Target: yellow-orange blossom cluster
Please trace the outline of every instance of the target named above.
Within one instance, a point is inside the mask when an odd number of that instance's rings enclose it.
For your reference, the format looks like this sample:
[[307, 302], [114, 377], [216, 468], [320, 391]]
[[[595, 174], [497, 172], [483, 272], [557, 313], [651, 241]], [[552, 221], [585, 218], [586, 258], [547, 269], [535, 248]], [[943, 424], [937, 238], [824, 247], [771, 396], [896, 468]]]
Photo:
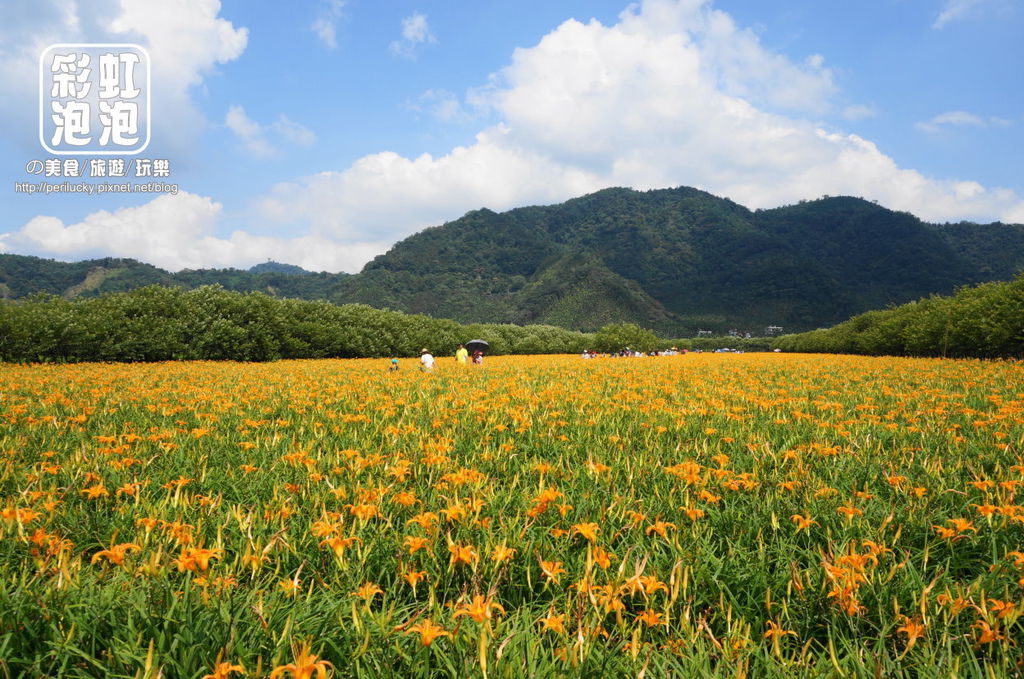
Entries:
[[[312, 650], [317, 631], [269, 629], [267, 610], [330, 598], [347, 602], [356, 629], [372, 619], [389, 643], [456, 644], [469, 637], [483, 671], [501, 655], [494, 640], [505, 629], [526, 629], [559, 662], [573, 667], [601, 644], [636, 659], [643, 649], [680, 654], [700, 643], [741, 664], [762, 643], [780, 658], [797, 653], [805, 640], [828, 638], [848, 620], [873, 620], [887, 631], [900, 658], [959, 624], [965, 645], [1008, 649], [1020, 641], [1020, 590], [1024, 585], [1024, 507], [1015, 503], [1024, 477], [1024, 368], [1020, 363], [762, 355], [690, 355], [658, 358], [581, 360], [573, 357], [491, 357], [483, 369], [444, 363], [431, 375], [404, 368], [388, 374], [382, 361], [312, 361], [251, 365], [225, 363], [0, 367], [4, 470], [0, 517], [7, 571], [30, 577], [40, 595], [89, 587], [142, 587], [146, 580], [174, 582], [179, 596], [198, 596], [210, 606], [227, 592], [246, 595], [246, 615], [291, 652], [270, 665], [271, 677], [325, 677], [333, 666]], [[243, 674], [272, 657], [209, 657], [208, 678]], [[762, 572], [760, 579], [731, 568]]]

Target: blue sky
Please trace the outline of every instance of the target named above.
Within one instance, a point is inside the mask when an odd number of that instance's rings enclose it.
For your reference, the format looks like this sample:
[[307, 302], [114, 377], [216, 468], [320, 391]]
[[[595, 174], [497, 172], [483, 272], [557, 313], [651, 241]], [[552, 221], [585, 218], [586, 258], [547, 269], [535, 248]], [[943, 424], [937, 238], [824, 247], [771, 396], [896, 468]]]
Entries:
[[[1024, 93], [1023, 8], [1016, 0], [866, 0], [856, 3], [797, 0], [650, 0], [632, 5], [604, 0], [505, 3], [320, 0], [275, 3], [246, 0], [4, 0], [0, 5], [0, 54], [9, 65], [0, 76], [1, 251], [73, 260], [106, 255], [134, 257], [170, 269], [250, 265], [271, 258], [319, 270], [356, 271], [369, 259], [418, 229], [456, 218], [471, 209], [556, 202], [607, 186], [696, 186], [757, 209], [825, 195], [855, 194], [933, 221], [1024, 221]], [[38, 145], [38, 57], [43, 48], [55, 42], [134, 42], [149, 49], [153, 71], [153, 142], [140, 157], [169, 159], [177, 194], [28, 195], [14, 191], [15, 182], [41, 181], [26, 172], [26, 162], [51, 157]]]

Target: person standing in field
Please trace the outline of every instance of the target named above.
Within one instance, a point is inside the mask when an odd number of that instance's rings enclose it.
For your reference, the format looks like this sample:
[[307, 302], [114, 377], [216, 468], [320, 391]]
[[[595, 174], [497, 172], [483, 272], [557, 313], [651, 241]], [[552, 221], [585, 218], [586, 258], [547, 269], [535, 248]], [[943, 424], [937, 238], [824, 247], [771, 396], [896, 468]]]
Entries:
[[422, 348], [420, 357], [421, 365], [420, 370], [426, 372], [431, 372], [434, 368], [435, 360], [432, 354], [428, 350], [427, 348]]
[[455, 356], [457, 362], [462, 365], [466, 365], [468, 357], [468, 350], [465, 349], [464, 345], [459, 344]]
[[473, 351], [472, 362], [475, 365], [483, 365], [483, 353], [479, 348]]

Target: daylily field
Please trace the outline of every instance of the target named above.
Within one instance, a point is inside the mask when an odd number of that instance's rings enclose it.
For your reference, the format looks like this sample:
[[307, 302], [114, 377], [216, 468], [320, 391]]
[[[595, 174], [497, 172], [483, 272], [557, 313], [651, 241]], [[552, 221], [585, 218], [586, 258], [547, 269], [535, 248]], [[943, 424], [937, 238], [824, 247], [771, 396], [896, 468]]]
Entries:
[[0, 677], [52, 677], [703, 676], [1021, 676], [1024, 672], [1024, 410], [1023, 363], [765, 354], [690, 356], [585, 360], [574, 357], [489, 357], [483, 368], [461, 367], [446, 357], [432, 375], [418, 372], [411, 358], [392, 374], [383, 360], [139, 364], [0, 367]]

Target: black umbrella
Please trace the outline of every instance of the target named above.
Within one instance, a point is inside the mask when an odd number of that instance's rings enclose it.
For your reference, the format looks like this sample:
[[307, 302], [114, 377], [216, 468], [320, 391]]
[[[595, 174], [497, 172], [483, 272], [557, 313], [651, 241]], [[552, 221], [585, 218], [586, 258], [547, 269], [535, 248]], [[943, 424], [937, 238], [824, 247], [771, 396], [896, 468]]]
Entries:
[[489, 343], [480, 339], [475, 339], [465, 343], [465, 348], [470, 352], [474, 352], [478, 350], [482, 352], [487, 352], [490, 348]]

